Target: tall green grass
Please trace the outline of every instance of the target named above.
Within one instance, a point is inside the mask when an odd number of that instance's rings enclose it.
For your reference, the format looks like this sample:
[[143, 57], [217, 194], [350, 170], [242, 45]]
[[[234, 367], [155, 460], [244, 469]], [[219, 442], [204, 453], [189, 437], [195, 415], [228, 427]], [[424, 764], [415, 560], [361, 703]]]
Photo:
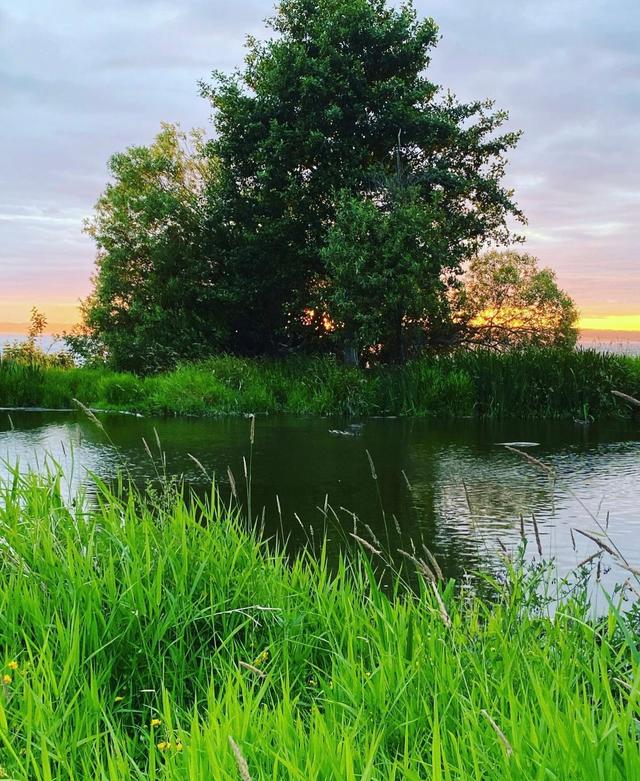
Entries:
[[222, 506], [213, 491], [209, 502], [186, 501], [176, 487], [142, 497], [130, 491], [113, 493], [101, 485], [91, 505], [80, 496], [65, 502], [58, 475], [45, 479], [15, 473], [0, 483], [0, 675], [0, 761], [4, 777], [36, 781], [100, 779], [106, 781], [238, 779], [456, 780], [549, 779], [619, 781], [639, 778], [640, 660], [635, 613], [623, 615], [615, 599], [607, 616], [593, 621], [584, 582], [564, 594], [551, 615], [544, 606], [542, 569], [508, 566], [503, 578], [489, 581], [494, 596], [489, 602], [447, 584], [422, 582], [416, 590], [405, 589], [398, 578], [390, 591], [380, 589], [372, 564], [361, 551], [330, 569], [322, 552], [289, 560], [245, 529], [234, 511]]
[[181, 366], [170, 372], [148, 377], [91, 368], [66, 369], [0, 362], [0, 406], [70, 407], [75, 397], [88, 406], [135, 411], [150, 414], [188, 414], [192, 415], [284, 412], [309, 415], [383, 415], [527, 417], [592, 418], [626, 413], [625, 405], [611, 396], [611, 389], [640, 396], [640, 358], [589, 351], [529, 350], [504, 354], [474, 351], [417, 360], [400, 367], [381, 367], [365, 370], [344, 367], [331, 358], [296, 358], [280, 361], [253, 360], [224, 356]]

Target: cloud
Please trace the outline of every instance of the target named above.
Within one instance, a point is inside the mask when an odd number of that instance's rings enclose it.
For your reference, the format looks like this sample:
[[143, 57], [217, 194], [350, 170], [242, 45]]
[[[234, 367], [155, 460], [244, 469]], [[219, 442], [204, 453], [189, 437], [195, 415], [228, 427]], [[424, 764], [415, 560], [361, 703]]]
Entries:
[[[265, 0], [135, 0], [108, 0], [96, 5], [74, 0], [0, 0], [0, 100], [3, 157], [0, 169], [0, 303], [10, 294], [26, 302], [44, 278], [51, 279], [51, 295], [69, 303], [87, 292], [93, 257], [91, 242], [81, 234], [82, 217], [88, 215], [107, 178], [106, 160], [114, 152], [132, 144], [147, 143], [157, 131], [161, 120], [180, 121], [183, 126], [206, 126], [210, 108], [198, 95], [197, 81], [216, 68], [229, 70], [242, 62], [245, 34], [264, 35], [263, 19], [272, 13], [272, 3]], [[640, 5], [635, 0], [416, 0], [417, 13], [435, 17], [443, 37], [433, 54], [430, 76], [463, 99], [493, 97], [498, 107], [510, 110], [510, 127], [524, 129], [524, 137], [512, 155], [508, 177], [528, 218], [528, 249], [557, 271], [560, 280], [586, 312], [631, 312], [640, 310], [639, 206], [640, 156], [636, 150], [640, 127]]]

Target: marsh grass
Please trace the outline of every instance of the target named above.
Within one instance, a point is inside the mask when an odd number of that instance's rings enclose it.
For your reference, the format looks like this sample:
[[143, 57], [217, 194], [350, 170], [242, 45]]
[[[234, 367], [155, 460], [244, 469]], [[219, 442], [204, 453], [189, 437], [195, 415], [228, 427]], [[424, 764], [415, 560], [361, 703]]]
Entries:
[[398, 573], [389, 589], [381, 588], [377, 563], [392, 559], [358, 534], [352, 552], [330, 567], [324, 546], [292, 558], [248, 528], [233, 505], [223, 505], [214, 487], [206, 501], [186, 494], [176, 481], [147, 493], [109, 488], [98, 480], [91, 503], [82, 494], [65, 501], [60, 473], [44, 478], [14, 471], [0, 485], [0, 674], [7, 676], [0, 692], [0, 762], [7, 777], [24, 780], [233, 779], [388, 779], [393, 780], [578, 779], [610, 781], [640, 778], [639, 746], [640, 654], [637, 645], [638, 614], [616, 595], [610, 597], [608, 614], [595, 620], [589, 605], [587, 564], [573, 581], [553, 587], [546, 565], [524, 565], [524, 544], [497, 576], [484, 576], [488, 599], [443, 580], [431, 552], [408, 554], [427, 567], [410, 589]]
[[330, 358], [293, 358], [281, 361], [254, 360], [225, 356], [179, 366], [172, 371], [145, 378], [98, 368], [57, 368], [0, 361], [0, 406], [30, 406], [69, 408], [74, 397], [89, 407], [177, 415], [288, 413], [308, 415], [410, 415], [440, 417], [462, 416], [572, 418], [586, 422], [598, 417], [630, 414], [625, 400], [611, 394], [612, 389], [634, 396], [640, 395], [640, 358], [595, 352], [591, 350], [571, 351], [532, 349], [504, 354], [471, 351], [413, 361], [401, 367], [380, 367], [362, 370], [342, 366]]

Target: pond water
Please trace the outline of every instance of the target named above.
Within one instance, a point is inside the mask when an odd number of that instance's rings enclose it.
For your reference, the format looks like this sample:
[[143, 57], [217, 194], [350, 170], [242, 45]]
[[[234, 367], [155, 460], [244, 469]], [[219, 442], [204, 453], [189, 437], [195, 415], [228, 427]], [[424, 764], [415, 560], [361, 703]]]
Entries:
[[[520, 539], [520, 516], [524, 517], [530, 552], [535, 551], [532, 514], [537, 518], [544, 555], [556, 557], [560, 571], [568, 570], [595, 550], [594, 544], [574, 533], [577, 549], [573, 547], [570, 529], [598, 530], [598, 524], [607, 525], [610, 535], [631, 563], [640, 565], [640, 424], [626, 420], [584, 426], [555, 422], [487, 422], [475, 420], [443, 422], [414, 419], [371, 419], [349, 421], [324, 418], [258, 417], [255, 422], [255, 440], [251, 454], [250, 421], [244, 418], [156, 419], [100, 414], [105, 433], [78, 412], [0, 412], [0, 459], [44, 471], [53, 458], [64, 468], [69, 496], [82, 484], [91, 492], [91, 473], [110, 480], [123, 467], [140, 483], [163, 470], [157, 454], [157, 438], [166, 456], [166, 472], [184, 477], [197, 491], [206, 491], [211, 484], [200, 467], [215, 477], [224, 495], [230, 492], [229, 468], [241, 495], [247, 496], [243, 459], [250, 460], [252, 515], [263, 518], [269, 532], [283, 531], [295, 546], [310, 538], [317, 540], [326, 530], [333, 553], [353, 529], [355, 514], [359, 520], [358, 533], [367, 538], [366, 523], [385, 548], [395, 551], [423, 541], [435, 553], [448, 575], [457, 575], [495, 563], [500, 544], [513, 549]], [[555, 483], [545, 470], [505, 448], [503, 442], [539, 443], [525, 451], [556, 470]], [[619, 581], [627, 575], [614, 569], [607, 577]], [[151, 461], [143, 440], [156, 455]]]

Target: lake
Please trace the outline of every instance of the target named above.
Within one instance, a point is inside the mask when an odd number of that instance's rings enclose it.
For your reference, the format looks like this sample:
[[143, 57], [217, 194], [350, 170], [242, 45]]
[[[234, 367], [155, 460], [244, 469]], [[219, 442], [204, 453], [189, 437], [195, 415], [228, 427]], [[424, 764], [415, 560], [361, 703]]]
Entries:
[[[369, 539], [366, 523], [385, 550], [406, 549], [423, 541], [436, 555], [447, 574], [459, 577], [465, 571], [494, 566], [501, 544], [514, 549], [520, 538], [520, 515], [524, 520], [531, 555], [535, 550], [532, 517], [537, 517], [544, 554], [556, 557], [560, 571], [567, 571], [595, 550], [594, 544], [574, 533], [578, 550], [573, 549], [570, 529], [596, 530], [607, 523], [612, 538], [632, 563], [640, 564], [640, 425], [625, 420], [583, 426], [558, 422], [490, 422], [475, 420], [443, 422], [414, 419], [368, 419], [356, 421], [278, 416], [256, 418], [255, 441], [251, 455], [249, 420], [243, 418], [177, 419], [150, 419], [119, 415], [100, 415], [106, 434], [79, 413], [0, 412], [0, 458], [42, 471], [55, 459], [65, 470], [69, 498], [82, 485], [91, 493], [91, 474], [110, 480], [123, 468], [140, 484], [164, 470], [158, 454], [156, 433], [166, 457], [166, 472], [181, 476], [199, 492], [206, 492], [214, 475], [225, 498], [231, 494], [229, 468], [241, 496], [246, 499], [245, 459], [252, 478], [252, 516], [263, 520], [269, 533], [284, 533], [296, 547], [327, 533], [330, 553], [335, 554], [353, 528], [355, 513], [359, 535]], [[544, 470], [505, 448], [501, 442], [540, 443], [525, 450], [556, 470], [555, 484]], [[609, 582], [624, 580], [624, 572], [611, 570]], [[152, 462], [144, 442], [155, 455]]]

